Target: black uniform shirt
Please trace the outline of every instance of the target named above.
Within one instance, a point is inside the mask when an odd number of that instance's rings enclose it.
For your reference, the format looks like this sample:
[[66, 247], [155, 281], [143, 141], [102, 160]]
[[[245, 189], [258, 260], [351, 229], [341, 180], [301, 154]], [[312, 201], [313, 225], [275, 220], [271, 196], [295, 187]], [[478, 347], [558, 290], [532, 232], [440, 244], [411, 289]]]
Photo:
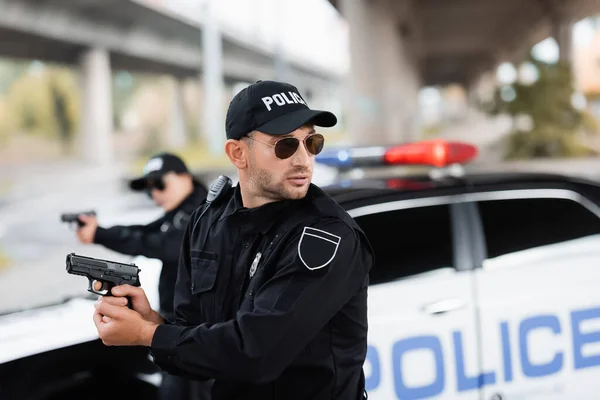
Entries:
[[364, 391], [363, 363], [366, 355], [368, 274], [373, 262], [372, 250], [361, 230], [346, 212], [318, 187], [312, 184], [305, 199], [274, 202], [251, 210], [242, 207], [239, 185], [228, 201], [210, 207], [198, 223], [199, 210], [192, 215], [184, 239], [175, 296], [176, 324], [163, 324], [156, 329], [151, 348], [157, 364], [170, 373], [197, 379], [215, 378], [212, 399], [361, 399]]

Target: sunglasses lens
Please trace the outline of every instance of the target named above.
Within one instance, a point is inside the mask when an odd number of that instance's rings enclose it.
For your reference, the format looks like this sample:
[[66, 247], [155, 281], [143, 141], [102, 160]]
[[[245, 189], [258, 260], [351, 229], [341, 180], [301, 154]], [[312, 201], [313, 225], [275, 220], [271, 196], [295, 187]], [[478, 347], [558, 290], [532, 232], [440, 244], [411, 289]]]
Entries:
[[151, 179], [147, 181], [147, 191], [151, 193], [152, 189], [156, 189], [160, 191], [164, 190], [164, 184], [161, 178], [157, 179]]
[[278, 141], [275, 147], [275, 154], [278, 158], [282, 159], [286, 159], [290, 157], [295, 153], [297, 149], [299, 144], [299, 140], [295, 138], [291, 137], [289, 138], [285, 138]]
[[309, 152], [314, 155], [315, 155], [319, 154], [322, 150], [324, 146], [324, 141], [325, 141], [324, 137], [320, 134], [314, 134], [309, 136], [306, 140], [306, 147], [308, 151]]

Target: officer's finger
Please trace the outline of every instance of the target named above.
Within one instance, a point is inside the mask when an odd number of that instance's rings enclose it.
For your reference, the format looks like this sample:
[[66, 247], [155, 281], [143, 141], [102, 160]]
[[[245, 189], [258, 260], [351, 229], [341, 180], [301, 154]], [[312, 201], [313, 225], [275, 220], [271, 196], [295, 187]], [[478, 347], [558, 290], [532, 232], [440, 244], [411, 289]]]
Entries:
[[98, 302], [108, 303], [108, 304], [116, 306], [123, 306], [127, 305], [127, 299], [121, 297], [107, 296], [103, 296], [98, 299]]
[[95, 305], [96, 309], [102, 316], [106, 316], [117, 319], [125, 319], [129, 310], [128, 308], [120, 306], [113, 305], [106, 301], [98, 301]]
[[137, 298], [142, 296], [145, 297], [145, 294], [142, 288], [126, 284], [122, 284], [124, 285], [119, 285], [112, 288], [111, 293], [115, 296], [129, 296], [133, 298]]
[[78, 220], [79, 218], [82, 222], [86, 223], [97, 219], [95, 218], [97, 217], [88, 215], [82, 214], [80, 215], [78, 215]]
[[94, 290], [96, 291], [100, 291], [102, 288], [102, 282], [98, 281], [95, 281], [93, 285]]
[[93, 319], [94, 323], [96, 326], [98, 328], [104, 324], [102, 323], [104, 323], [102, 314], [97, 311], [99, 310], [95, 310], [93, 315]]

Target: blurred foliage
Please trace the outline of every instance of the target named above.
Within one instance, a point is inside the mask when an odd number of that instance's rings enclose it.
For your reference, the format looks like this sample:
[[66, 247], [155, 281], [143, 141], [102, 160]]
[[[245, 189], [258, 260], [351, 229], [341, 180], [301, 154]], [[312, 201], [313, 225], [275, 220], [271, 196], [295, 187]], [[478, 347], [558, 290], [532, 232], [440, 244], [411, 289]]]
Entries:
[[26, 71], [30, 63], [29, 62], [6, 59], [0, 58], [0, 96], [5, 94], [5, 93], [13, 82]]
[[47, 66], [39, 67], [22, 71], [19, 75], [6, 90], [2, 107], [2, 118], [0, 118], [0, 136], [6, 137], [15, 133], [22, 133], [44, 137], [59, 138], [62, 143], [66, 152], [71, 151], [71, 144], [78, 128], [80, 111], [79, 94], [76, 77], [71, 69], [60, 66]]
[[[233, 168], [232, 164], [224, 152], [222, 154], [216, 155], [211, 154], [207, 146], [198, 140], [180, 149], [160, 148], [160, 151], [168, 151], [178, 155], [186, 164], [190, 170], [199, 171], [216, 167], [228, 168], [229, 167]], [[143, 154], [140, 154], [131, 165], [131, 174], [134, 175], [141, 173], [145, 164], [147, 163], [148, 159], [155, 152], [147, 151]]]
[[8, 193], [13, 184], [12, 181], [4, 180], [0, 179], [0, 199], [7, 193]]
[[113, 118], [114, 129], [118, 132], [124, 128], [123, 120], [124, 114], [134, 97], [134, 93], [139, 89], [145, 85], [151, 84], [156, 79], [153, 75], [137, 74], [133, 74], [127, 71], [122, 70], [115, 73], [113, 77], [112, 88], [112, 96]]
[[[81, 114], [80, 91], [77, 71], [67, 66], [26, 61], [0, 60], [0, 145], [12, 135], [25, 134], [40, 137], [60, 140], [66, 153], [72, 153], [72, 145], [78, 132]], [[116, 132], [122, 127], [122, 116], [132, 98], [132, 94], [142, 85], [153, 80], [152, 76], [136, 76], [126, 71], [119, 71], [114, 74], [112, 85], [113, 101], [113, 117]]]
[[569, 65], [565, 63], [548, 64], [530, 57], [527, 61], [537, 68], [538, 78], [533, 82], [516, 82], [510, 85], [498, 87], [491, 102], [483, 105], [484, 109], [492, 115], [507, 114], [518, 120], [525, 120], [529, 126], [524, 128], [517, 123], [507, 139], [505, 159], [520, 159], [588, 156], [593, 155], [594, 151], [581, 143], [579, 138], [582, 131], [595, 129], [593, 119], [586, 113], [575, 108], [572, 103], [574, 88], [572, 73]]
[[144, 142], [142, 147], [139, 152], [144, 157], [148, 158], [152, 155], [162, 150], [162, 143], [161, 139], [160, 130], [155, 126], [150, 125], [150, 126], [146, 128], [146, 139]]
[[0, 270], [9, 266], [10, 262], [10, 260], [6, 254], [0, 249]]

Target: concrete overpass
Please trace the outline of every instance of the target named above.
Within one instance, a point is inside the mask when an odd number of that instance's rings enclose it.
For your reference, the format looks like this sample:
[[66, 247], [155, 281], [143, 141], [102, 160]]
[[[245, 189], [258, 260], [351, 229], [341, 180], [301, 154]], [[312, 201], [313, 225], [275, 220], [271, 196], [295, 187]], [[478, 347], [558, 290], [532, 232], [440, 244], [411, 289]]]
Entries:
[[[417, 91], [422, 86], [458, 83], [470, 90], [484, 72], [494, 70], [500, 62], [521, 60], [534, 44], [553, 35], [560, 46], [561, 60], [571, 60], [571, 34], [573, 23], [600, 11], [600, 0], [335, 0], [329, 0], [348, 21], [350, 28], [350, 48], [351, 56], [349, 101], [348, 106], [349, 130], [356, 142], [396, 142], [400, 139], [409, 140], [415, 137], [418, 128]], [[363, 132], [373, 132], [369, 138]]]
[[[207, 137], [224, 137], [224, 112], [221, 101], [213, 101], [225, 97], [223, 90], [237, 82], [253, 82], [259, 79], [278, 78], [277, 57], [270, 51], [251, 44], [192, 18], [188, 19], [151, 6], [140, 0], [71, 0], [67, 2], [46, 0], [0, 0], [0, 56], [43, 60], [79, 66], [81, 71], [83, 94], [83, 125], [82, 130], [86, 159], [106, 162], [111, 159], [111, 136], [112, 128], [110, 83], [112, 69], [125, 69], [130, 71], [169, 74], [180, 79], [190, 77], [197, 78], [204, 76], [203, 90], [205, 95], [204, 108], [200, 113], [205, 121], [204, 129]], [[310, 101], [337, 87], [340, 77], [314, 65], [292, 61], [286, 67], [286, 78], [295, 82], [303, 93], [308, 93]], [[174, 134], [174, 143], [181, 143], [183, 135], [181, 122], [178, 133]]]

